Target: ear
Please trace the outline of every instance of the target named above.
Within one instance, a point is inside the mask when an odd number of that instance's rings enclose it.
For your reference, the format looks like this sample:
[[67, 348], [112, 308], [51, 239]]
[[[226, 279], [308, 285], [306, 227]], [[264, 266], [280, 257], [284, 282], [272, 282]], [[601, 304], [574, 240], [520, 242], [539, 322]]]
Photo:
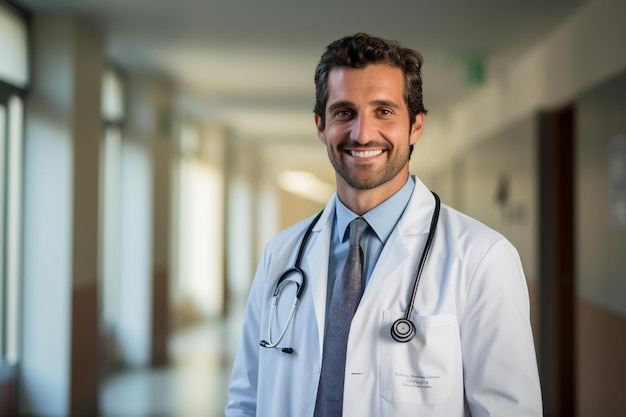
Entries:
[[317, 129], [317, 133], [320, 140], [326, 145], [327, 141], [326, 143], [325, 127], [321, 118], [318, 114], [314, 114], [314, 118]]
[[423, 130], [424, 120], [424, 113], [420, 111], [416, 116], [411, 128], [410, 135], [410, 144], [412, 145], [416, 143], [420, 138], [422, 134]]

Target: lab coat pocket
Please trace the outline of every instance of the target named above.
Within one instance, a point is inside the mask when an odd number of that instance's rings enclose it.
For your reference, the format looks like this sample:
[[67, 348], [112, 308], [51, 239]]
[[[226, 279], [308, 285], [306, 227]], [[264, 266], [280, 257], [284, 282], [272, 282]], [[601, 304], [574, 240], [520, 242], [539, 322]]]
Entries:
[[393, 323], [404, 314], [400, 311], [383, 311], [383, 332], [381, 352], [381, 396], [389, 402], [403, 402], [419, 404], [432, 404], [440, 402], [446, 399], [452, 391], [453, 387], [461, 377], [461, 354], [459, 333], [456, 317], [452, 315], [420, 316], [414, 314], [411, 318], [416, 327], [416, 336], [408, 342], [404, 343], [397, 342], [391, 337], [390, 330]]

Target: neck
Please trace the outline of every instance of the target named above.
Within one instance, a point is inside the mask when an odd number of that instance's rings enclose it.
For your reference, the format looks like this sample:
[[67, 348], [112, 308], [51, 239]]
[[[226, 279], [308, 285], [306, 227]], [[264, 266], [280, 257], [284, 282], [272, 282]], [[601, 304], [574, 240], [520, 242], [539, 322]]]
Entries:
[[408, 179], [408, 169], [403, 175], [399, 175], [392, 180], [378, 187], [371, 189], [356, 189], [349, 186], [341, 177], [337, 177], [337, 193], [339, 198], [346, 207], [356, 214], [360, 216], [366, 213], [380, 204], [389, 198], [401, 189], [405, 184]]

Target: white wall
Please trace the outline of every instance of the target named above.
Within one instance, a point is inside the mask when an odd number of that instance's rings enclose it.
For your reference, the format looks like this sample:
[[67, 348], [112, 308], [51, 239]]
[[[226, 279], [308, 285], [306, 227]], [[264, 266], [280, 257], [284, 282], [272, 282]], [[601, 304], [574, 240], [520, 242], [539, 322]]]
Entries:
[[586, 3], [564, 23], [534, 47], [519, 55], [494, 57], [485, 84], [466, 100], [462, 100], [454, 107], [442, 114], [429, 113], [426, 119], [425, 132], [418, 144], [411, 163], [414, 173], [425, 174], [438, 169], [479, 142], [532, 115], [540, 109], [550, 109], [572, 100], [582, 93], [626, 69], [626, 56], [623, 45], [626, 34], [624, 19], [626, 15], [626, 3], [622, 0], [591, 0]]
[[[528, 280], [536, 280], [538, 275], [537, 257], [538, 191], [538, 170], [536, 142], [537, 133], [535, 118], [528, 118], [475, 146], [462, 158], [463, 174], [460, 183], [464, 195], [463, 211], [497, 230], [510, 240], [519, 251]], [[498, 201], [497, 193], [506, 193], [506, 201]]]

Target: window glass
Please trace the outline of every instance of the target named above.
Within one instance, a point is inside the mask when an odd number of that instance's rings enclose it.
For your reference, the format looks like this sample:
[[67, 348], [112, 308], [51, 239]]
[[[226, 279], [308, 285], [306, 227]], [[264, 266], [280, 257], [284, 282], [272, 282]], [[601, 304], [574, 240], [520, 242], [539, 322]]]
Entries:
[[100, 234], [101, 242], [100, 265], [102, 277], [101, 285], [102, 299], [102, 312], [106, 334], [105, 349], [105, 372], [115, 368], [118, 360], [118, 348], [120, 327], [121, 309], [120, 291], [121, 261], [122, 181], [122, 155], [123, 135], [122, 124], [124, 116], [124, 86], [122, 76], [112, 68], [108, 68], [103, 72], [102, 82], [101, 107], [102, 117], [106, 124], [102, 146], [101, 155], [102, 159], [100, 181]]
[[179, 278], [177, 295], [183, 299], [192, 300], [204, 318], [218, 317], [223, 308], [223, 297], [224, 291], [222, 279], [223, 273], [222, 267], [223, 251], [221, 228], [221, 219], [223, 219], [223, 200], [217, 196], [223, 196], [223, 176], [216, 166], [201, 158], [203, 140], [210, 141], [211, 137], [201, 137], [201, 133], [197, 126], [183, 123], [180, 132], [180, 145], [182, 155], [178, 162], [178, 184], [179, 196], [177, 212], [179, 213], [178, 238], [178, 270], [176, 274]]
[[12, 96], [9, 101], [8, 110], [8, 133], [6, 166], [5, 219], [5, 248], [6, 258], [5, 262], [6, 290], [6, 356], [9, 360], [14, 362], [19, 359], [19, 326], [21, 258], [21, 212], [22, 191], [23, 131], [23, 103], [21, 98], [17, 96]]
[[4, 4], [0, 3], [0, 80], [8, 84], [21, 88], [25, 88], [28, 83], [28, 59], [27, 36], [27, 27], [23, 18], [17, 13]]
[[7, 139], [7, 110], [4, 104], [0, 101], [0, 364], [5, 356], [6, 348], [6, 306], [7, 304], [4, 277], [4, 240], [2, 237], [5, 235], [4, 230], [4, 213], [5, 201], [4, 184], [5, 162], [5, 150]]
[[121, 122], [124, 114], [124, 98], [123, 83], [118, 73], [111, 69], [107, 69], [103, 74], [102, 87], [102, 102], [101, 104], [103, 117], [108, 122], [112, 123]]
[[5, 3], [0, 1], [0, 362], [6, 361], [15, 363], [19, 360], [20, 322], [21, 257], [23, 150], [24, 103], [22, 98], [28, 83], [28, 49], [27, 24], [22, 14]]
[[101, 232], [102, 240], [103, 310], [103, 315], [107, 326], [113, 326], [118, 317], [118, 301], [120, 267], [119, 262], [120, 218], [121, 152], [121, 130], [115, 126], [108, 126], [105, 130], [102, 153], [103, 158], [101, 182], [102, 199], [101, 197], [102, 228]]

